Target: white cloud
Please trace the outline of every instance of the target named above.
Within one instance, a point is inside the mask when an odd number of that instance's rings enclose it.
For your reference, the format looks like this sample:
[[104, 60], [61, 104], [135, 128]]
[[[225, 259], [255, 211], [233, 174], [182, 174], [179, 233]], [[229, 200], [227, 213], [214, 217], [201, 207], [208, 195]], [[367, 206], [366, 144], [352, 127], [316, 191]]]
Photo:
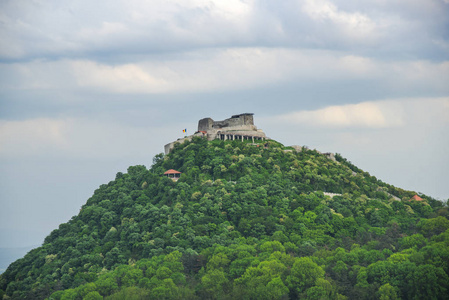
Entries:
[[344, 128], [353, 128], [351, 129], [363, 128], [384, 129], [406, 127], [415, 124], [426, 124], [427, 128], [437, 123], [441, 125], [449, 122], [449, 98], [432, 98], [428, 99], [403, 99], [389, 100], [334, 106], [328, 106], [322, 109], [298, 111], [273, 117], [273, 122], [278, 122], [288, 124], [291, 126], [304, 126], [308, 128], [319, 127], [333, 128], [337, 130]]
[[404, 124], [402, 117], [402, 111], [396, 107], [396, 111], [393, 113], [387, 110], [392, 109], [383, 103], [369, 102], [364, 102], [364, 103], [336, 106], [331, 106], [316, 110], [310, 111], [302, 111], [290, 113], [285, 115], [279, 116], [277, 118], [286, 122], [296, 124], [307, 124], [313, 126], [338, 127], [348, 127], [385, 128], [399, 126]]
[[153, 75], [137, 65], [133, 64], [128, 64], [116, 66], [111, 66], [99, 64], [91, 61], [74, 61], [69, 63], [72, 68], [76, 83], [80, 87], [91, 87], [102, 90], [121, 93], [129, 92], [136, 93], [159, 93], [168, 91], [167, 83], [162, 74], [157, 74]]
[[0, 155], [15, 156], [27, 153], [45, 153], [46, 151], [53, 150], [63, 147], [67, 142], [66, 137], [64, 133], [67, 128], [66, 123], [60, 120], [48, 119], [31, 119], [33, 120], [17, 121], [0, 121]]
[[83, 28], [77, 33], [78, 38], [88, 40], [86, 41], [94, 42], [98, 43], [100, 41], [104, 41], [104, 39], [117, 37], [115, 36], [128, 33], [131, 30], [125, 26], [125, 24], [117, 22], [103, 22], [99, 27]]
[[383, 64], [378, 62], [377, 62], [372, 59], [365, 57], [350, 55], [345, 56], [341, 57], [339, 62], [339, 66], [342, 70], [346, 70], [354, 74], [366, 76], [367, 75], [371, 75], [378, 76], [379, 72], [379, 67]]
[[411, 94], [428, 90], [439, 93], [449, 93], [449, 62], [412, 61], [387, 62], [366, 57], [336, 53], [331, 51], [301, 50], [285, 48], [219, 48], [199, 51], [185, 52], [175, 56], [159, 57], [147, 57], [143, 60], [127, 63], [106, 64], [90, 60], [38, 60], [30, 62], [10, 64], [0, 64], [0, 87], [5, 90], [82, 90], [92, 90], [111, 93], [163, 94], [220, 91], [230, 91], [300, 82], [304, 84], [320, 82], [324, 88], [329, 81], [361, 81], [374, 82], [381, 88], [403, 92]]
[[35, 159], [44, 157], [57, 159], [66, 158], [71, 161], [81, 158], [85, 160], [99, 159], [103, 160], [107, 159], [111, 160], [126, 157], [146, 157], [150, 161], [153, 154], [163, 152], [163, 144], [176, 139], [176, 133], [180, 134], [182, 126], [175, 122], [168, 124], [163, 124], [159, 127], [154, 125], [150, 127], [136, 126], [122, 122], [97, 116], [95, 120], [84, 118], [58, 118], [34, 119], [19, 121], [1, 121], [0, 126], [0, 159], [9, 158], [19, 159], [24, 157]]
[[376, 38], [381, 28], [367, 15], [360, 12], [355, 12], [351, 13], [340, 10], [335, 4], [329, 1], [321, 0], [305, 0], [302, 6], [302, 10], [312, 19], [319, 22], [323, 22], [330, 21], [330, 29], [331, 31], [333, 26], [337, 26], [340, 31], [346, 36], [353, 39], [372, 39]]

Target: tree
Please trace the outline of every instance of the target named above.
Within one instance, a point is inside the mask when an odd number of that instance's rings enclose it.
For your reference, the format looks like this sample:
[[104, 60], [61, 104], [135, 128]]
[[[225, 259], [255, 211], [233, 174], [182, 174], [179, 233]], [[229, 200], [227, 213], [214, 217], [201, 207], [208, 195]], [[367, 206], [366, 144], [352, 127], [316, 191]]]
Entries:
[[104, 298], [96, 291], [91, 291], [93, 292], [89, 292], [83, 299], [84, 300], [101, 300]]
[[[260, 299], [267, 299], [267, 295], [269, 294], [268, 287], [269, 283], [274, 279], [278, 277], [280, 278], [284, 276], [287, 269], [285, 265], [275, 259], [267, 261], [262, 262], [256, 267], [249, 267], [245, 272], [243, 276], [235, 280], [234, 283], [235, 286], [238, 290], [241, 286], [247, 291], [249, 298]], [[284, 289], [278, 280], [275, 280], [271, 286], [277, 288], [277, 291], [274, 293], [282, 293]]]
[[392, 287], [388, 282], [380, 287], [378, 291], [378, 295], [380, 300], [395, 300], [400, 299], [397, 294], [396, 289], [393, 285]]
[[[84, 297], [116, 299], [187, 299], [204, 298], [277, 299], [281, 298], [344, 299], [343, 293], [352, 299], [395, 298], [413, 299], [424, 298], [435, 299], [444, 298], [448, 291], [449, 257], [448, 208], [429, 199], [428, 204], [388, 199], [386, 192], [408, 200], [412, 193], [385, 184], [341, 158], [337, 164], [316, 151], [305, 150], [297, 152], [273, 141], [267, 142], [267, 149], [238, 141], [208, 141], [204, 138], [191, 141], [178, 145], [166, 156], [158, 155], [150, 172], [143, 166], [130, 167], [127, 174], [119, 173], [114, 180], [99, 187], [78, 214], [49, 235], [43, 245], [12, 264], [0, 277], [0, 292], [5, 291], [4, 299], [80, 299]], [[177, 183], [160, 175], [169, 168], [180, 169], [184, 173]], [[331, 198], [316, 190], [346, 193]], [[324, 279], [325, 267], [328, 280]]]
[[291, 269], [290, 275], [287, 277], [287, 281], [288, 285], [291, 290], [295, 290], [299, 295], [309, 288], [315, 285], [317, 279], [324, 278], [325, 273], [323, 269], [314, 262], [308, 257], [302, 257], [296, 259]]
[[418, 225], [425, 236], [430, 236], [437, 235], [449, 229], [449, 220], [445, 218], [442, 216], [437, 216], [439, 217], [435, 218], [425, 220], [425, 219], [421, 221]]
[[116, 280], [112, 273], [107, 273], [103, 275], [96, 281], [97, 288], [97, 292], [98, 291], [104, 296], [113, 294], [114, 292], [118, 290], [118, 285]]
[[289, 290], [285, 285], [279, 276], [274, 278], [267, 284], [267, 293], [268, 299], [280, 299], [287, 296]]
[[214, 255], [210, 258], [210, 259], [207, 264], [207, 269], [209, 270], [218, 269], [222, 268], [221, 269], [225, 268], [229, 265], [230, 261], [227, 257], [227, 255], [223, 253], [219, 253]]
[[418, 266], [414, 273], [409, 275], [408, 279], [412, 282], [413, 294], [412, 294], [415, 299], [443, 299], [448, 296], [449, 286], [449, 276], [444, 272], [442, 268], [434, 267], [436, 266], [426, 264]]
[[226, 292], [228, 283], [229, 282], [225, 274], [222, 270], [218, 269], [213, 269], [207, 272], [201, 279], [202, 286], [203, 292], [207, 298], [217, 299]]
[[[109, 300], [120, 300], [124, 299], [129, 300], [134, 300], [149, 299], [150, 293], [149, 291], [136, 287], [126, 287], [118, 292], [106, 298]], [[161, 298], [159, 299], [163, 299], [165, 298]]]
[[155, 299], [177, 299], [178, 292], [178, 288], [174, 283], [172, 279], [168, 278], [169, 279], [164, 279], [157, 287], [152, 290], [152, 297], [153, 295]]

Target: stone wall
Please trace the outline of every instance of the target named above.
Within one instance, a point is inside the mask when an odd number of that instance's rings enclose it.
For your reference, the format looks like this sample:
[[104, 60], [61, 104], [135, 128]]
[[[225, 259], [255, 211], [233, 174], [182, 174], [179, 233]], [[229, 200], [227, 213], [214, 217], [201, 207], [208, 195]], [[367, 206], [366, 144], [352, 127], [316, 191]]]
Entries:
[[204, 118], [200, 120], [199, 119], [198, 126], [198, 131], [207, 131], [212, 129], [213, 127], [214, 121], [210, 118]]
[[214, 129], [216, 130], [228, 127], [235, 127], [246, 128], [252, 130], [254, 126], [253, 114], [245, 113], [246, 114], [235, 115], [230, 118], [226, 119], [222, 121], [215, 121], [210, 118], [206, 118], [199, 120], [198, 125], [198, 131], [209, 131]]
[[323, 194], [332, 198], [335, 196], [342, 196], [342, 194], [337, 193], [323, 192]]
[[206, 136], [204, 133], [198, 132], [194, 134], [183, 138], [179, 138], [179, 139], [173, 142], [169, 143], [164, 146], [164, 152], [166, 156], [174, 147], [176, 143], [180, 143], [181, 144], [185, 142], [186, 141], [190, 141], [196, 136], [200, 137], [204, 137]]

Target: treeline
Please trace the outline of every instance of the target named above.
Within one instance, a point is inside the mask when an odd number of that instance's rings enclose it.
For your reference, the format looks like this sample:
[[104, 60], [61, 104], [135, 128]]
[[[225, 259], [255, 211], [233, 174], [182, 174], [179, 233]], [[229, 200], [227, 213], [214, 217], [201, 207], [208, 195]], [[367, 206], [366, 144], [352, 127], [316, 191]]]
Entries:
[[[118, 173], [115, 180], [100, 187], [81, 209], [80, 213], [51, 233], [42, 246], [29, 252], [25, 257], [14, 262], [0, 277], [0, 289], [4, 299], [167, 299], [446, 299], [449, 289], [449, 231], [448, 208], [440, 202], [423, 195], [426, 201], [408, 201], [415, 193], [393, 187], [358, 169], [340, 156], [334, 162], [315, 151], [291, 152], [275, 141], [256, 145], [234, 141], [195, 140], [176, 146], [168, 156], [157, 155], [150, 170], [142, 166], [129, 167], [127, 174]], [[160, 175], [172, 168], [183, 172], [177, 183]], [[323, 191], [343, 194], [332, 198], [324, 195]]]

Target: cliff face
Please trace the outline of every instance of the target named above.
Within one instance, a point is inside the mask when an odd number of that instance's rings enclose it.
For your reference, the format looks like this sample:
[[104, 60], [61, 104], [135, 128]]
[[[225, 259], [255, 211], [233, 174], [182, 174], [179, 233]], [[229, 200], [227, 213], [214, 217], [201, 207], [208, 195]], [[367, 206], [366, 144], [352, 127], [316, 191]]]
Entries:
[[[100, 186], [75, 217], [49, 234], [43, 245], [12, 264], [0, 277], [0, 294], [5, 293], [4, 299], [43, 299], [51, 295], [51, 299], [144, 299], [368, 299], [398, 298], [407, 299], [446, 299], [449, 286], [449, 226], [447, 206], [427, 196], [421, 194], [422, 201], [409, 200], [415, 193], [386, 184], [358, 168], [337, 154], [334, 161], [322, 154], [305, 148], [297, 151], [272, 140], [257, 144], [226, 140], [210, 140], [195, 137], [190, 141], [175, 145], [169, 155], [157, 155], [150, 170], [143, 166], [130, 167], [126, 174], [118, 173], [115, 180]], [[161, 175], [170, 168], [183, 172], [177, 183]], [[404, 200], [392, 199], [391, 194]]]

